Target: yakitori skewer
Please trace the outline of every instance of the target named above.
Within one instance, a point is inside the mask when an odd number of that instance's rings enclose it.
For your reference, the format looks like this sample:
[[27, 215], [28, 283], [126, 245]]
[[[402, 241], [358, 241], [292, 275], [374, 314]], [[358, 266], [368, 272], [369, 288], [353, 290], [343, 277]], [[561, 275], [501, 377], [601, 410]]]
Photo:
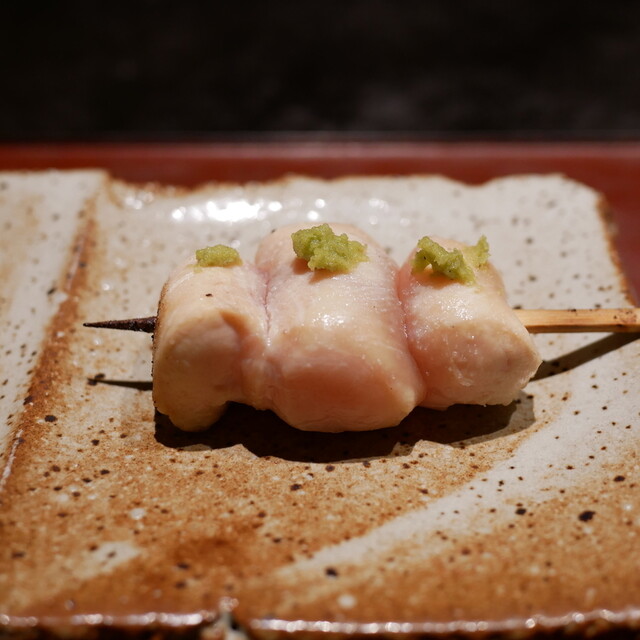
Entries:
[[399, 268], [379, 244], [355, 226], [333, 223], [304, 229], [294, 225], [276, 230], [261, 240], [253, 263], [244, 263], [235, 249], [221, 245], [203, 248], [171, 274], [161, 293], [158, 316], [87, 323], [88, 327], [153, 332], [153, 397], [157, 411], [167, 416], [177, 427], [187, 431], [205, 429], [218, 420], [230, 400], [273, 411], [292, 427], [316, 432], [365, 431], [397, 425], [417, 406], [442, 410], [454, 405], [506, 405], [512, 402], [537, 371], [542, 359], [529, 333], [640, 331], [640, 309], [513, 310], [507, 303], [500, 274], [489, 261], [489, 244], [483, 236], [474, 246], [423, 236]]

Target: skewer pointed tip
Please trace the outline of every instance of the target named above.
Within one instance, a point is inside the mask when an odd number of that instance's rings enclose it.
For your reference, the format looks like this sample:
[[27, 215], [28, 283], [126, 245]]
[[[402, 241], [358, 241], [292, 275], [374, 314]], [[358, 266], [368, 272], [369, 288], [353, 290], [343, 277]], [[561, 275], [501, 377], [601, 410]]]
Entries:
[[145, 332], [146, 333], [153, 333], [156, 325], [156, 316], [150, 316], [150, 317], [116, 320], [108, 320], [104, 321], [83, 323], [83, 327], [96, 328], [104, 328], [120, 330]]

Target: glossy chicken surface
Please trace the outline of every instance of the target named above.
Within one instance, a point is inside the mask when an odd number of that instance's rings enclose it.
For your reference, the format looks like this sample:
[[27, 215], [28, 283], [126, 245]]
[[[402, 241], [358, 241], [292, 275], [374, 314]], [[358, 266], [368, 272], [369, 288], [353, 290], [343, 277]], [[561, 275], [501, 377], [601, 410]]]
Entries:
[[[368, 258], [347, 272], [314, 271], [294, 253], [291, 234], [301, 226], [284, 227], [267, 236], [258, 247], [255, 263], [220, 267], [197, 267], [192, 259], [173, 273], [162, 291], [154, 340], [153, 392], [156, 408], [182, 430], [204, 430], [218, 419], [231, 400], [274, 411], [288, 424], [302, 430], [334, 432], [372, 430], [396, 425], [418, 405], [442, 410], [454, 404], [507, 404], [513, 401], [538, 368], [540, 359], [531, 337], [507, 303], [501, 277], [490, 264], [477, 268], [475, 284], [465, 284], [434, 273], [430, 267], [420, 274], [412, 273], [412, 254], [400, 270], [379, 245], [363, 232], [349, 225], [332, 224], [333, 231], [365, 244]], [[440, 243], [448, 248], [465, 246], [443, 239]]]
[[[477, 404], [482, 405], [509, 404], [535, 373], [541, 361], [532, 339], [507, 302], [501, 276], [490, 263], [475, 269], [476, 284], [464, 284], [433, 272], [430, 267], [418, 274], [412, 272], [413, 251], [400, 270], [398, 281], [398, 293], [403, 305], [409, 346], [423, 378], [426, 394], [420, 405], [441, 410], [455, 404]], [[439, 244], [450, 250], [454, 248], [463, 249], [464, 245], [452, 241], [438, 239]]]
[[251, 265], [244, 264], [221, 268], [198, 268], [190, 261], [173, 273], [162, 291], [154, 340], [153, 392], [156, 409], [168, 416], [177, 427], [189, 431], [205, 429], [218, 419], [229, 401], [243, 402], [261, 408], [264, 395], [260, 387], [265, 378], [263, 370], [267, 331], [264, 276]]
[[370, 237], [352, 226], [332, 224], [333, 231], [367, 245], [368, 260], [346, 273], [309, 270], [305, 262], [296, 257], [292, 248], [291, 233], [300, 227], [284, 227], [265, 238], [257, 252], [256, 265], [267, 274], [268, 352], [268, 393], [273, 410], [292, 426], [305, 430], [326, 431], [368, 430], [396, 425], [413, 409], [422, 397], [422, 384], [407, 345], [402, 310], [395, 288], [397, 266]]

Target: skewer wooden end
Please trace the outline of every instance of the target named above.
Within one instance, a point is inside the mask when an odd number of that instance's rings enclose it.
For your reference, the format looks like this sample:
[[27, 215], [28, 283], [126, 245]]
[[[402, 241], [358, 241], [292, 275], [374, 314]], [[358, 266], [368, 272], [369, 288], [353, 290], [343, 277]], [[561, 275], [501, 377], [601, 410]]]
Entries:
[[541, 309], [519, 309], [515, 311], [520, 320], [530, 333], [560, 333], [583, 332], [608, 332], [612, 333], [640, 331], [640, 308], [620, 308], [616, 309], [569, 309], [565, 310]]

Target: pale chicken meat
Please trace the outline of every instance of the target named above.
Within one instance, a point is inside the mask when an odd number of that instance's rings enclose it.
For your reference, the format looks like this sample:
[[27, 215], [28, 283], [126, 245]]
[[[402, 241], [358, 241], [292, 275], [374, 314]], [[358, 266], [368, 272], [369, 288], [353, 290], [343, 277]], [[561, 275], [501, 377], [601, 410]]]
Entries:
[[[412, 271], [414, 251], [400, 269], [398, 281], [398, 291], [404, 310], [409, 348], [423, 378], [425, 393], [421, 406], [443, 409], [455, 404], [476, 404], [481, 405], [510, 404], [535, 373], [541, 360], [531, 337], [507, 302], [501, 277], [490, 263], [475, 269], [475, 283], [466, 284], [433, 272], [430, 267], [419, 273]], [[451, 241], [437, 239], [447, 249], [464, 249], [465, 245]]]
[[279, 229], [264, 240], [257, 251], [256, 264], [266, 274], [268, 283], [267, 312], [269, 321], [267, 359], [267, 393], [271, 407], [287, 423], [300, 429], [331, 432], [371, 430], [396, 425], [415, 407], [423, 395], [422, 382], [408, 348], [402, 310], [395, 287], [397, 266], [371, 238], [353, 226], [332, 224], [332, 230], [367, 245], [368, 260], [360, 263], [349, 272], [312, 271], [293, 251], [291, 235], [299, 226]]
[[[300, 225], [278, 229], [261, 242], [254, 265], [198, 266], [192, 259], [174, 272], [164, 287], [160, 301], [154, 338], [153, 391], [155, 406], [181, 430], [205, 430], [219, 418], [228, 402], [241, 402], [259, 409], [271, 409], [291, 426], [304, 430], [335, 432], [372, 430], [396, 425], [418, 405], [440, 409], [456, 404], [507, 404], [514, 400], [541, 363], [530, 335], [506, 302], [503, 284], [497, 271], [488, 264], [475, 269], [475, 282], [467, 285], [432, 272], [431, 267], [418, 274], [412, 271], [413, 253], [400, 270], [384, 250], [363, 232], [349, 225], [331, 224], [333, 231], [366, 245], [366, 259], [345, 271], [315, 270], [295, 253], [291, 237]], [[446, 248], [465, 246], [449, 241], [440, 241]]]
[[192, 259], [173, 273], [162, 291], [154, 340], [153, 375], [153, 394], [156, 407], [161, 413], [166, 414], [177, 427], [190, 431], [205, 429], [218, 419], [229, 401], [243, 402], [261, 408], [264, 400], [261, 384], [263, 380], [267, 331], [265, 305], [266, 285], [263, 275], [251, 265], [244, 264], [222, 267], [197, 267]]

